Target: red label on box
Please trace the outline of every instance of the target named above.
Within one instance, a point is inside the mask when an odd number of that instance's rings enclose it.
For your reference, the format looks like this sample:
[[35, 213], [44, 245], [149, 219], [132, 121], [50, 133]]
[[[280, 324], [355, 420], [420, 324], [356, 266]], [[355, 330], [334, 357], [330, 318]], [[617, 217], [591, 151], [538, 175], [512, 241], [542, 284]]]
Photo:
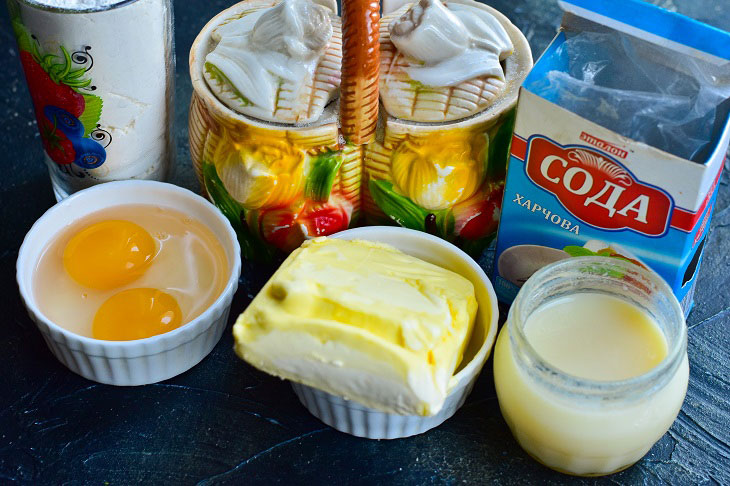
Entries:
[[628, 229], [652, 236], [660, 236], [666, 231], [673, 205], [671, 198], [662, 191], [638, 180], [619, 163], [606, 154], [588, 147], [574, 146], [565, 147], [542, 137], [533, 137], [527, 149], [526, 171], [529, 178], [537, 185], [555, 195], [567, 210], [582, 221], [599, 228], [611, 230]]

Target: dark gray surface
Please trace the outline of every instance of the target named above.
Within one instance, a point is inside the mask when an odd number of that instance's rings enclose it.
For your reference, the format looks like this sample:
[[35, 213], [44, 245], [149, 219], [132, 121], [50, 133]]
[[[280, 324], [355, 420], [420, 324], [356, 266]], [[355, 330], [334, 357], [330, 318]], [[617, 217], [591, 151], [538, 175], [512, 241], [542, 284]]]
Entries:
[[[723, 177], [697, 290], [697, 305], [688, 320], [691, 375], [687, 398], [675, 424], [642, 461], [622, 473], [603, 479], [577, 479], [555, 473], [532, 461], [514, 441], [500, 415], [491, 376], [491, 359], [464, 407], [442, 426], [418, 437], [392, 441], [370, 441], [341, 434], [318, 422], [300, 405], [287, 384], [252, 369], [234, 356], [229, 331], [206, 360], [185, 374], [159, 384], [133, 388], [120, 388], [96, 384], [73, 374], [54, 359], [22, 307], [14, 280], [14, 267], [22, 237], [36, 219], [55, 202], [41, 156], [41, 146], [5, 9], [0, 8], [0, 44], [3, 57], [0, 72], [0, 148], [3, 154], [0, 253], [0, 308], [5, 316], [0, 331], [0, 483], [43, 484], [69, 483], [114, 484], [173, 482], [213, 484], [226, 483], [448, 483], [597, 483], [602, 482], [662, 484], [730, 483], [730, 330], [730, 190], [727, 172]], [[187, 148], [186, 121], [191, 88], [187, 70], [187, 53], [195, 35], [210, 17], [233, 2], [228, 1], [180, 0], [175, 2], [178, 55], [176, 133], [178, 168], [174, 182], [197, 191]], [[554, 0], [496, 0], [487, 2], [504, 12], [525, 32], [537, 56], [553, 37], [561, 15]], [[653, 2], [730, 30], [730, 3], [726, 0], [661, 0]], [[241, 286], [232, 308], [231, 319], [242, 311], [272, 270], [246, 264]]]

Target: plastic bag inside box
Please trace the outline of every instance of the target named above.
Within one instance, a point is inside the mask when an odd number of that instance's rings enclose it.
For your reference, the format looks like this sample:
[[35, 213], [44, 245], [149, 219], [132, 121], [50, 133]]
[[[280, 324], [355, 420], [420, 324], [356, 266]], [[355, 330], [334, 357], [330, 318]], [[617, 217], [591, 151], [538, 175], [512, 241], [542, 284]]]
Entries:
[[629, 138], [643, 142], [682, 158], [702, 163], [706, 160], [722, 130], [730, 108], [730, 63], [717, 64], [656, 45], [617, 31], [566, 33], [566, 40], [555, 52], [566, 68], [562, 71], [553, 70], [526, 87], [537, 94], [573, 112]]

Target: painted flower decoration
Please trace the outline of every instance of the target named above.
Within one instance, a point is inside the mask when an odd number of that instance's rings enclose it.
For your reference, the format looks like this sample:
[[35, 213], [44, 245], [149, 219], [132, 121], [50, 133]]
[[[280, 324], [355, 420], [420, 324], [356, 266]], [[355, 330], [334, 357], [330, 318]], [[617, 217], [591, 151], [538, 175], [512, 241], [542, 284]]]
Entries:
[[256, 209], [286, 206], [295, 201], [303, 193], [308, 157], [304, 151], [290, 143], [286, 138], [262, 135], [251, 133], [241, 138], [233, 138], [230, 131], [225, 130], [212, 156], [216, 170], [223, 184], [232, 197], [246, 209]]
[[63, 46], [59, 46], [60, 55], [41, 52], [39, 44], [22, 23], [17, 10], [11, 8], [11, 23], [18, 42], [20, 52], [19, 57], [24, 70], [36, 117], [43, 145], [48, 156], [59, 165], [75, 164], [84, 169], [93, 169], [103, 164], [106, 158], [105, 148], [91, 137], [101, 116], [102, 100], [97, 96], [80, 92], [80, 90], [89, 88], [92, 82], [87, 73], [93, 63], [88, 46], [82, 51], [71, 53]]
[[481, 185], [485, 177], [485, 159], [488, 146], [486, 136], [474, 137], [467, 133], [458, 132], [423, 138], [408, 138], [398, 146], [392, 155], [391, 172], [392, 179], [398, 191], [423, 208], [429, 210], [439, 210], [448, 208], [471, 197]]
[[352, 214], [352, 204], [346, 199], [333, 193], [328, 202], [316, 202], [309, 200], [302, 200], [297, 204], [291, 206], [257, 211], [248, 211], [246, 216], [247, 224], [266, 242], [286, 252], [294, 251], [305, 239], [329, 235], [348, 228]]
[[[52, 130], [43, 138], [47, 151], [55, 149], [54, 143], [59, 145], [63, 153], [63, 163], [74, 163], [83, 169], [93, 169], [102, 165], [106, 158], [106, 153], [103, 147], [97, 142], [89, 138], [83, 138], [85, 129], [80, 120], [66, 110], [55, 106], [47, 105], [44, 109], [44, 114], [47, 120], [52, 126]], [[54, 152], [49, 152], [49, 156], [57, 155]], [[71, 148], [67, 148], [70, 142]], [[58, 163], [57, 159], [52, 159]]]

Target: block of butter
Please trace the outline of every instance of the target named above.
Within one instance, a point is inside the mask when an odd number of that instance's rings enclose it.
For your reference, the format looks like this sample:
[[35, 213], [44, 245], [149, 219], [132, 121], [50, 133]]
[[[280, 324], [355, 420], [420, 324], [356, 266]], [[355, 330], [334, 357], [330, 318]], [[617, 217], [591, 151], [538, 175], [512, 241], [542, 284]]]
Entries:
[[234, 325], [235, 350], [242, 359], [265, 372], [326, 391], [382, 411], [399, 414], [428, 416], [440, 411], [447, 394], [449, 382], [460, 362], [471, 332], [477, 309], [473, 283], [458, 274], [408, 255], [390, 246], [371, 242], [320, 238], [306, 242], [292, 253], [267, 283]]

